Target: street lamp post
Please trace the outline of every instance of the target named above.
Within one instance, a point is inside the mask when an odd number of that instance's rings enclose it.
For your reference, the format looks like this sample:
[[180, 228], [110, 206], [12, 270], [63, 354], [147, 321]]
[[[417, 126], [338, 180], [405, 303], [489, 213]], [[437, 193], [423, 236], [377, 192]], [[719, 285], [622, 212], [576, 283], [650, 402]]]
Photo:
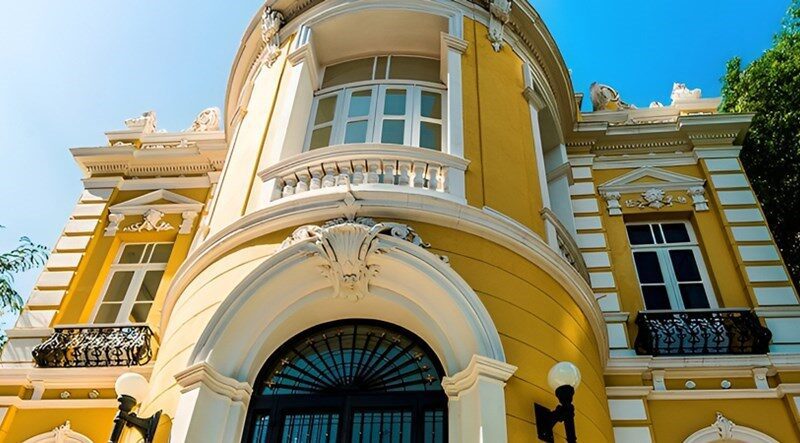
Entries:
[[121, 375], [115, 382], [115, 390], [118, 396], [119, 407], [119, 411], [114, 420], [114, 427], [108, 443], [118, 443], [120, 439], [125, 426], [132, 427], [138, 430], [143, 437], [145, 443], [152, 443], [160, 417], [161, 411], [156, 412], [154, 415], [148, 418], [141, 418], [131, 411], [147, 393], [148, 383], [146, 379], [141, 375], [136, 373], [129, 372]]
[[556, 423], [563, 422], [565, 431], [566, 441], [570, 443], [576, 443], [577, 439], [575, 434], [573, 397], [575, 390], [580, 383], [581, 374], [578, 368], [571, 362], [559, 362], [551, 368], [548, 374], [548, 383], [559, 401], [559, 405], [552, 411], [539, 404], [534, 404], [534, 410], [538, 437], [541, 441], [553, 443], [554, 439], [553, 429]]

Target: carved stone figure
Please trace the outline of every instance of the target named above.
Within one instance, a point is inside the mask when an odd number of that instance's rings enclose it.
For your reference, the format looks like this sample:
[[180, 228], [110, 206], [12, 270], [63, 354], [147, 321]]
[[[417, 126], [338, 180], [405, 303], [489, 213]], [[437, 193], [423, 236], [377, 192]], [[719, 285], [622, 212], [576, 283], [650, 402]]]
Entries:
[[379, 271], [379, 266], [369, 263], [371, 256], [388, 252], [384, 247], [379, 246], [377, 239], [379, 234], [386, 234], [409, 242], [415, 245], [426, 248], [430, 246], [422, 241], [413, 229], [403, 224], [387, 222], [377, 223], [370, 218], [360, 217], [354, 220], [338, 219], [330, 221], [322, 226], [311, 225], [303, 226], [295, 230], [292, 235], [283, 242], [281, 249], [306, 241], [311, 247], [310, 255], [323, 259], [325, 263], [320, 266], [322, 272], [330, 281], [333, 286], [335, 297], [353, 301], [361, 300], [369, 294], [369, 282]]
[[686, 84], [682, 83], [674, 83], [671, 95], [672, 103], [675, 104], [676, 102], [697, 100], [701, 99], [702, 92], [701, 89], [693, 89], [691, 90], [687, 88]]
[[593, 82], [590, 87], [590, 95], [593, 106], [593, 111], [603, 111], [607, 110], [612, 111], [627, 109], [636, 109], [636, 107], [621, 100], [619, 93], [615, 89], [610, 86]]
[[220, 127], [219, 123], [220, 119], [220, 110], [216, 107], [209, 107], [200, 112], [190, 127], [185, 130], [185, 132], [199, 132], [218, 131]]
[[713, 426], [715, 428], [720, 439], [725, 440], [733, 440], [734, 436], [733, 433], [734, 423], [725, 417], [718, 411], [716, 414], [716, 420]]
[[127, 128], [133, 130], [137, 130], [143, 133], [151, 133], [155, 132], [157, 126], [156, 111], [147, 111], [138, 117], [127, 119], [124, 122]]

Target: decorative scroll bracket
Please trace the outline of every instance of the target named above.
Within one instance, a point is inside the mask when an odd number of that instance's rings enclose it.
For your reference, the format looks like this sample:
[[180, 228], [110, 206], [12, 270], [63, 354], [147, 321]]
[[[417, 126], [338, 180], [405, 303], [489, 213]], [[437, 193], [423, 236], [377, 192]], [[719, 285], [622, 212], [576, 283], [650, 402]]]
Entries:
[[283, 23], [284, 19], [283, 15], [279, 12], [267, 7], [262, 14], [261, 27], [261, 33], [262, 41], [265, 46], [262, 56], [263, 63], [268, 67], [271, 67], [280, 55], [280, 42], [279, 31]]
[[309, 255], [321, 258], [325, 263], [320, 266], [322, 273], [333, 283], [334, 297], [357, 301], [369, 295], [369, 282], [380, 270], [378, 265], [368, 263], [372, 256], [388, 252], [386, 248], [380, 246], [377, 238], [379, 234], [384, 234], [407, 241], [423, 248], [430, 248], [411, 227], [401, 223], [383, 222], [377, 223], [372, 218], [359, 217], [354, 220], [348, 219], [337, 219], [329, 221], [322, 226], [308, 225], [298, 228], [282, 243], [281, 250], [303, 241], [310, 245]]
[[512, 4], [511, 0], [490, 0], [490, 7], [489, 5], [490, 16], [488, 38], [495, 52], [499, 52], [503, 48], [504, 32], [504, 28], [510, 17], [511, 8]]

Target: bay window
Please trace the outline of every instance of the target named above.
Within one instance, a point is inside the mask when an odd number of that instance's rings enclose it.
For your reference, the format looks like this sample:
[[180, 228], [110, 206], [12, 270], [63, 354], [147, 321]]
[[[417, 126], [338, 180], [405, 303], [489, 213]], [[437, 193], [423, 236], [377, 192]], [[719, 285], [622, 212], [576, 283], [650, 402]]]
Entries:
[[630, 223], [626, 226], [638, 279], [646, 310], [667, 310], [704, 309], [717, 307], [710, 281], [702, 256], [693, 231], [687, 222], [664, 222], [660, 223]]
[[439, 81], [439, 60], [416, 57], [392, 56], [379, 56], [339, 63], [326, 68], [321, 90], [317, 94], [314, 101], [305, 147], [309, 150], [340, 144], [374, 143], [412, 146], [436, 150], [442, 150], [445, 124], [444, 100], [445, 88]]

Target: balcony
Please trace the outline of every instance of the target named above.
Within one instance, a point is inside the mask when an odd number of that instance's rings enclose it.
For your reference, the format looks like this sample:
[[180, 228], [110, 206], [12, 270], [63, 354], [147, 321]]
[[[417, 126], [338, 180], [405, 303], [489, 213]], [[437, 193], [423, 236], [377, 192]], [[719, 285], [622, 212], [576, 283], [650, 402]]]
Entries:
[[304, 193], [340, 186], [350, 186], [355, 189], [421, 193], [445, 198], [464, 203], [464, 174], [469, 162], [459, 157], [437, 151], [421, 148], [392, 145], [368, 144], [358, 144], [327, 147], [300, 154], [277, 163], [259, 172], [269, 201], [275, 201]]
[[151, 329], [146, 325], [128, 325], [124, 326], [80, 326], [56, 327], [54, 333], [46, 340], [33, 349], [32, 354], [37, 367], [50, 368], [131, 366], [141, 366], [150, 362], [153, 356], [152, 340], [154, 335]]
[[772, 335], [770, 330], [761, 325], [757, 316], [751, 310], [737, 309], [717, 310], [665, 311], [641, 311], [636, 318], [638, 333], [634, 346], [638, 355], [665, 356], [726, 355], [763, 354], [769, 352], [769, 345]]

